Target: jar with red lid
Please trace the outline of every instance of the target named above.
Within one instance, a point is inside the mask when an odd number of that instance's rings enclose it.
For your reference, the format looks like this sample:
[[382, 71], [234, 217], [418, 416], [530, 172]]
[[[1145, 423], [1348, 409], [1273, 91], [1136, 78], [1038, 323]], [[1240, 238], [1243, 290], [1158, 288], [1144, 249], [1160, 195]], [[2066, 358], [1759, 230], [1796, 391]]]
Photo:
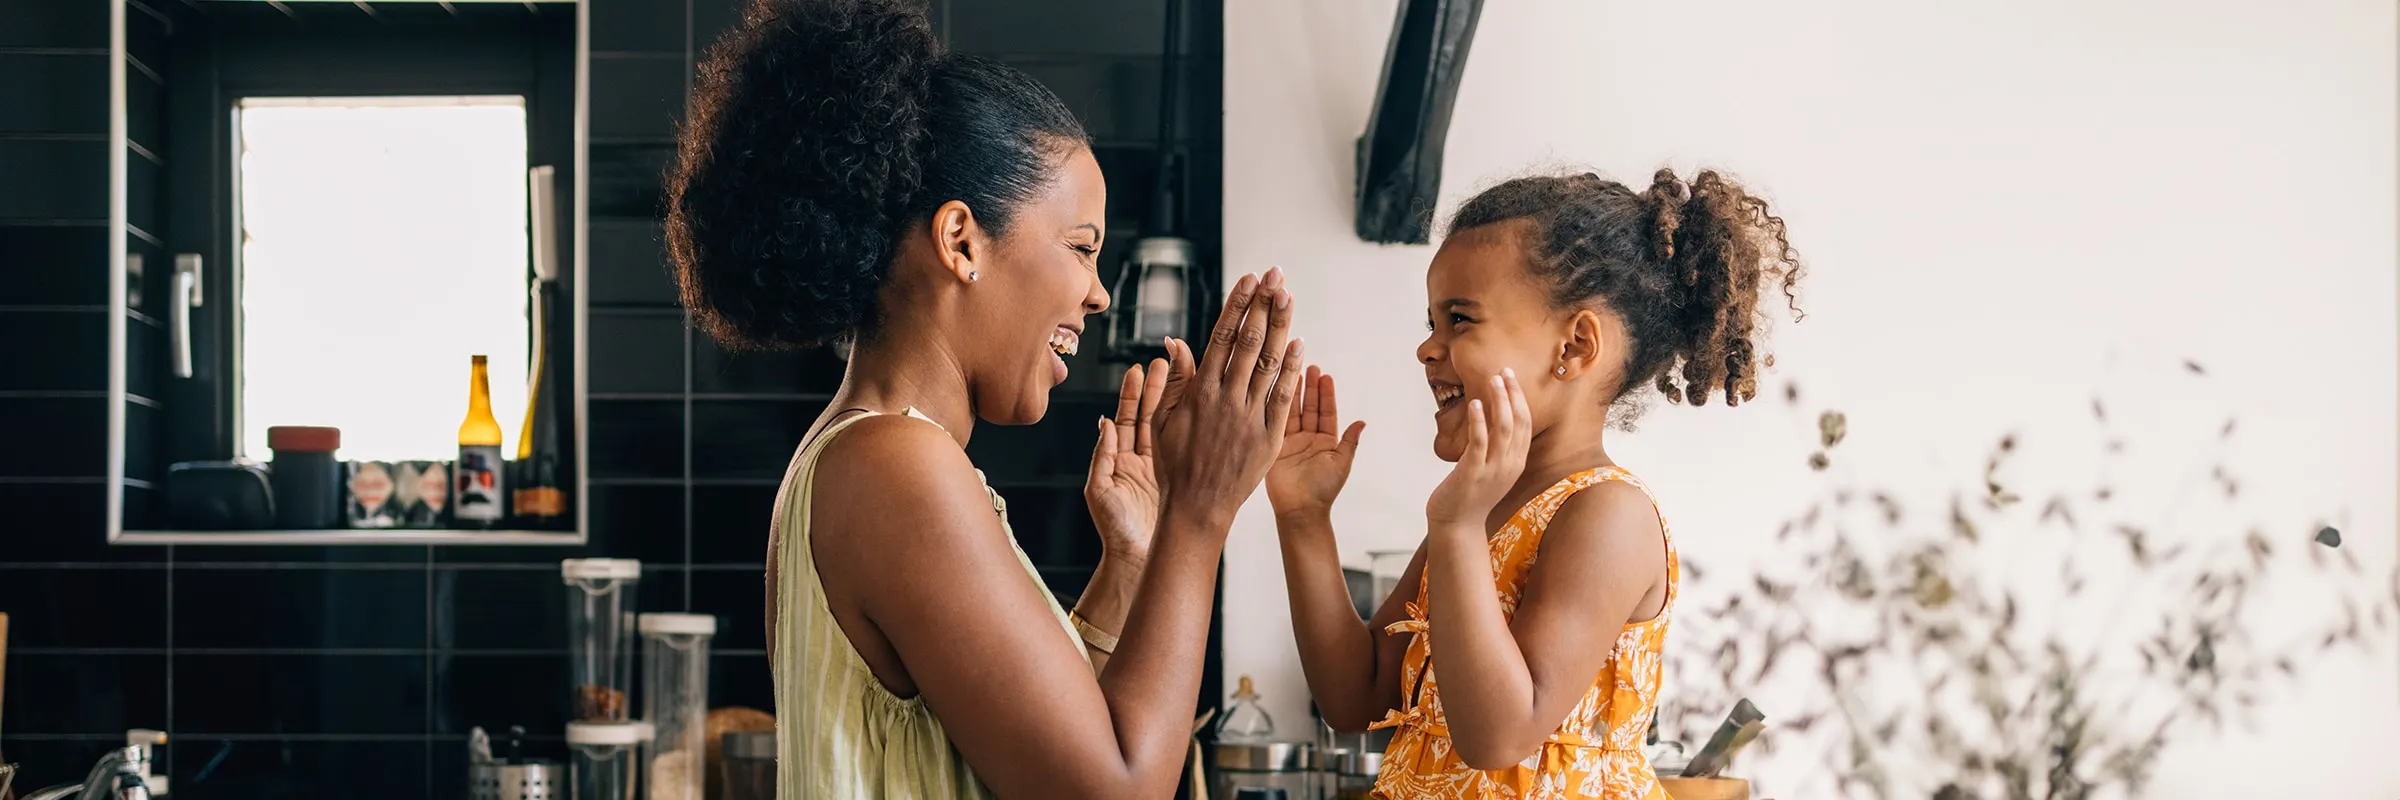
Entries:
[[341, 444], [339, 428], [314, 426], [273, 426], [268, 429], [268, 444], [273, 453], [270, 469], [270, 481], [277, 527], [284, 529], [317, 530], [340, 527], [342, 515], [341, 489], [342, 475], [335, 454]]

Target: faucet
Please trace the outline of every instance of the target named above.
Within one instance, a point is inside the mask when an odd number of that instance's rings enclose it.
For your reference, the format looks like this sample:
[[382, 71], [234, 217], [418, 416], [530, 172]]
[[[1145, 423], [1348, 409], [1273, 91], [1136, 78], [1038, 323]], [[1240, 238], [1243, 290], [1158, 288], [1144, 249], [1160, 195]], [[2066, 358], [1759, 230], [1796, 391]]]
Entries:
[[168, 737], [161, 731], [136, 728], [127, 732], [125, 747], [109, 750], [92, 768], [82, 783], [49, 787], [25, 796], [22, 800], [149, 800], [166, 794], [165, 776], [154, 776], [149, 773], [152, 746], [165, 743]]

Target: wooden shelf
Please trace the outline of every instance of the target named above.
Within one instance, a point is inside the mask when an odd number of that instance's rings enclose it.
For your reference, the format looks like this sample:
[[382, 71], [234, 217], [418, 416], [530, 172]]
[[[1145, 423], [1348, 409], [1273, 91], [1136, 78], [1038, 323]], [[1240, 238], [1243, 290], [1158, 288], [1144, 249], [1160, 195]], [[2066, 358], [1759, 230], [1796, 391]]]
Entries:
[[111, 543], [119, 545], [427, 545], [543, 545], [572, 546], [585, 544], [584, 536], [576, 531], [373, 529], [340, 529], [336, 530], [235, 530], [213, 531], [128, 530], [119, 534]]

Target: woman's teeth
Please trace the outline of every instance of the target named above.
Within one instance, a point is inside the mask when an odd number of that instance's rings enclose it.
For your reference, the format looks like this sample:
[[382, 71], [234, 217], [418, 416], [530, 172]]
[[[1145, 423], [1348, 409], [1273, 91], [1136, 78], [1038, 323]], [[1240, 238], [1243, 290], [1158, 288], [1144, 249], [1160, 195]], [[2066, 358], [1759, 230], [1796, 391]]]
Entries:
[[1061, 356], [1071, 356], [1077, 353], [1079, 346], [1079, 336], [1071, 331], [1059, 330], [1053, 333], [1049, 340], [1049, 345], [1053, 352]]

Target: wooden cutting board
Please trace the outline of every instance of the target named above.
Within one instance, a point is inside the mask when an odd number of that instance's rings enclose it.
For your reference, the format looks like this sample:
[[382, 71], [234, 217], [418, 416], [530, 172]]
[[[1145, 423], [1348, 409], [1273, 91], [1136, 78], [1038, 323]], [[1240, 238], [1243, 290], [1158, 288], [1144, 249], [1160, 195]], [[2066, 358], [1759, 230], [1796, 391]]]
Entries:
[[1658, 780], [1672, 800], [1749, 800], [1751, 795], [1747, 780], [1726, 778], [1697, 778], [1663, 777]]

